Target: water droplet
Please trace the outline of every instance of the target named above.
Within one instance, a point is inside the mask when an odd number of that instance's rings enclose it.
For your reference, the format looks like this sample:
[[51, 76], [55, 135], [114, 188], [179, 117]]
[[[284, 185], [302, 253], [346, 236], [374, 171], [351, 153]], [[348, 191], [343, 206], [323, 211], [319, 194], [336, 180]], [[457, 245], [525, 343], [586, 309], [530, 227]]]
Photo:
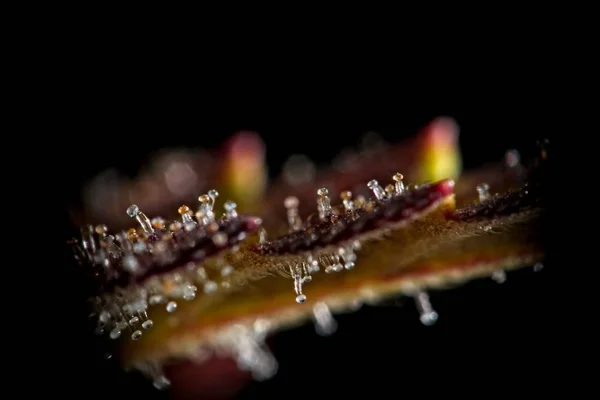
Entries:
[[189, 301], [194, 299], [197, 291], [197, 287], [189, 284], [184, 287], [183, 292], [183, 299]]
[[305, 302], [307, 298], [306, 295], [302, 294], [296, 297], [296, 302], [299, 303], [303, 303]]
[[132, 333], [131, 338], [133, 340], [137, 340], [142, 336], [142, 332], [141, 330], [137, 330]]
[[541, 263], [536, 263], [533, 268], [534, 272], [538, 272], [541, 271], [544, 267], [545, 266]]
[[195, 292], [185, 292], [182, 297], [183, 297], [184, 300], [189, 301], [193, 300], [195, 297]]
[[106, 311], [102, 311], [99, 316], [99, 321], [103, 323], [107, 323], [110, 319], [110, 314]]
[[494, 271], [492, 274], [492, 279], [498, 283], [500, 284], [505, 282], [507, 278], [506, 274], [504, 271], [500, 270], [498, 271]]
[[426, 326], [430, 326], [434, 324], [438, 319], [438, 315], [436, 311], [432, 307], [427, 293], [420, 291], [419, 290], [414, 297], [416, 305], [420, 315], [420, 320], [422, 324]]
[[154, 379], [153, 384], [154, 387], [159, 390], [164, 390], [170, 387], [171, 383], [165, 376], [161, 376]]
[[142, 323], [142, 326], [144, 329], [148, 329], [152, 327], [153, 325], [153, 321], [151, 320], [147, 320]]
[[114, 339], [118, 339], [121, 335], [121, 330], [117, 329], [119, 328], [114, 328], [110, 333], [110, 338], [114, 340]]
[[152, 295], [151, 297], [150, 295], [149, 301], [148, 299], [150, 305], [155, 305], [164, 303], [166, 300], [164, 296], [160, 295]]
[[218, 288], [217, 282], [209, 281], [205, 283], [204, 288], [204, 292], [207, 294], [215, 292]]
[[424, 313], [420, 315], [420, 320], [423, 325], [429, 326], [434, 325], [438, 318], [438, 316], [437, 312], [433, 311], [428, 313]]
[[328, 336], [333, 334], [337, 329], [337, 323], [334, 318], [329, 308], [325, 303], [319, 302], [313, 308], [313, 314], [315, 322], [315, 329], [317, 333], [322, 336]]
[[168, 303], [166, 307], [167, 312], [174, 312], [177, 308], [177, 303], [173, 301], [172, 301]]

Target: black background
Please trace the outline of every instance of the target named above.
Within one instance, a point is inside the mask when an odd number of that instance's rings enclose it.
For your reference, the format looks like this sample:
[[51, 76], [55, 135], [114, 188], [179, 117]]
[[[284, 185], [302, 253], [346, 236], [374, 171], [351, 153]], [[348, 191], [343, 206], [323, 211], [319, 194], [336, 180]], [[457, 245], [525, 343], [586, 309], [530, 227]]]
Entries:
[[[378, 86], [367, 93], [330, 90], [326, 93], [288, 89], [284, 96], [266, 93], [259, 88], [247, 91], [227, 90], [215, 96], [197, 92], [180, 95], [184, 88], [160, 88], [137, 83], [133, 88], [120, 79], [120, 86], [107, 84], [100, 76], [98, 82], [70, 91], [71, 98], [57, 116], [63, 125], [65, 147], [59, 156], [65, 160], [57, 172], [68, 178], [62, 197], [63, 210], [79, 195], [80, 185], [96, 173], [112, 165], [133, 173], [152, 150], [173, 145], [215, 146], [240, 128], [260, 132], [267, 144], [267, 157], [271, 173], [276, 173], [289, 153], [305, 153], [322, 163], [336, 156], [336, 148], [328, 144], [327, 136], [345, 137], [347, 144], [357, 143], [364, 131], [375, 131], [392, 141], [399, 141], [439, 115], [455, 117], [461, 129], [460, 139], [466, 169], [501, 158], [507, 149], [530, 145], [536, 138], [553, 136], [553, 132], [531, 100], [540, 98], [539, 90], [497, 85], [469, 92], [435, 86], [419, 88], [418, 97], [406, 96], [403, 87]], [[276, 335], [273, 349], [281, 367], [277, 376], [268, 382], [252, 384], [241, 393], [241, 398], [270, 398], [319, 396], [322, 392], [353, 397], [377, 391], [377, 397], [444, 395], [534, 394], [551, 393], [562, 384], [557, 350], [566, 315], [565, 305], [558, 301], [555, 286], [562, 276], [558, 266], [549, 257], [542, 272], [535, 273], [529, 268], [509, 274], [507, 282], [500, 285], [490, 279], [473, 282], [454, 290], [431, 293], [431, 302], [441, 317], [435, 327], [422, 327], [412, 301], [406, 300], [402, 306], [365, 307], [356, 313], [338, 317], [338, 332], [329, 338], [318, 337], [310, 325]], [[150, 383], [133, 375], [122, 374], [103, 359], [86, 334], [85, 313], [77, 301], [82, 296], [66, 267], [57, 282], [65, 297], [64, 330], [71, 333], [59, 342], [62, 371], [72, 384], [55, 386], [57, 395], [73, 394], [107, 398], [114, 396], [148, 398], [167, 396], [154, 391]], [[64, 211], [65, 240], [73, 232]], [[65, 250], [65, 265], [71, 263]]]

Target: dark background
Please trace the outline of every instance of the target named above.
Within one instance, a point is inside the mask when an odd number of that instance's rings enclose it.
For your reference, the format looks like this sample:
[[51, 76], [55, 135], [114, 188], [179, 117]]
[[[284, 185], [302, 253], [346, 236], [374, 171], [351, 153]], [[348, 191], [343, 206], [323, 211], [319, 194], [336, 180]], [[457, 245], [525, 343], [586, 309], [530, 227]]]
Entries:
[[[241, 398], [315, 397], [325, 392], [342, 396], [368, 395], [373, 390], [386, 397], [440, 395], [456, 396], [489, 394], [524, 395], [552, 393], [562, 382], [557, 354], [566, 313], [556, 294], [556, 284], [561, 278], [561, 272], [550, 256], [541, 272], [535, 273], [529, 268], [508, 274], [508, 281], [501, 286], [490, 279], [473, 282], [453, 290], [431, 293], [431, 302], [441, 318], [434, 327], [421, 326], [413, 302], [407, 299], [402, 306], [365, 307], [355, 314], [338, 316], [338, 332], [328, 339], [317, 336], [311, 325], [277, 334], [272, 350], [280, 363], [279, 373], [271, 381], [250, 384], [241, 394]], [[422, 97], [407, 102], [400, 90], [383, 89], [375, 95], [359, 96], [356, 102], [339, 100], [341, 92], [331, 97], [304, 93], [302, 102], [262, 102], [262, 93], [232, 94], [230, 99], [205, 98], [192, 106], [180, 99], [158, 95], [147, 89], [123, 93], [108, 101], [89, 100], [89, 95], [73, 99], [65, 112], [64, 129], [70, 135], [62, 156], [66, 162], [62, 173], [69, 177], [62, 197], [64, 209], [79, 195], [80, 185], [99, 171], [114, 165], [133, 173], [152, 150], [174, 145], [217, 146], [229, 135], [241, 129], [259, 131], [267, 143], [267, 157], [271, 173], [277, 173], [293, 145], [293, 153], [306, 153], [316, 161], [325, 162], [336, 155], [336, 149], [323, 138], [330, 135], [345, 139], [346, 144], [356, 143], [365, 131], [377, 131], [392, 142], [411, 134], [437, 116], [443, 115], [455, 118], [461, 128], [461, 145], [466, 169], [501, 158], [507, 149], [528, 146], [537, 138], [552, 136], [553, 132], [531, 105], [530, 99], [524, 91], [489, 89], [486, 96], [439, 90], [425, 89]], [[74, 310], [64, 312], [65, 329], [72, 333], [60, 343], [63, 373], [78, 385], [61, 387], [55, 394], [64, 395], [70, 392], [107, 398], [111, 396], [149, 398], [165, 396], [153, 390], [150, 383], [134, 375], [121, 373], [103, 358], [86, 334], [85, 314], [78, 302], [82, 295], [67, 271], [60, 279], [65, 300]], [[64, 212], [65, 239], [70, 236], [71, 227]]]

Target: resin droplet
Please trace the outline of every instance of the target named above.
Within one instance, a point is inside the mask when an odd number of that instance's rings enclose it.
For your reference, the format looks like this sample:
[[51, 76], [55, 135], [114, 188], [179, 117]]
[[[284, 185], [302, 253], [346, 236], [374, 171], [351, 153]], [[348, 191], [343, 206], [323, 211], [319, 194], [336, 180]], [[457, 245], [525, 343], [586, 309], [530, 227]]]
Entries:
[[137, 232], [135, 228], [132, 228], [127, 231], [127, 236], [128, 240], [135, 243], [137, 241], [138, 237]]
[[355, 208], [359, 208], [363, 207], [366, 202], [366, 198], [362, 195], [358, 195], [354, 201], [354, 206]]
[[330, 216], [332, 212], [331, 204], [328, 195], [328, 188], [320, 188], [317, 192], [318, 196], [317, 203], [317, 207], [320, 219], [323, 220]]
[[182, 222], [184, 225], [191, 224], [195, 224], [195, 222], [192, 218], [191, 213], [191, 211], [187, 205], [181, 205], [183, 206], [179, 207], [178, 212], [181, 216], [182, 218]]
[[127, 215], [132, 218], [136, 217], [139, 211], [139, 207], [137, 205], [133, 204], [129, 206], [126, 211]]
[[170, 387], [171, 383], [164, 375], [154, 379], [153, 384], [154, 387], [159, 390], [164, 390]]
[[417, 308], [420, 315], [420, 320], [423, 325], [430, 326], [434, 324], [438, 320], [438, 315], [436, 311], [432, 307], [427, 293], [420, 291], [414, 297]]
[[352, 192], [350, 191], [345, 191], [341, 192], [340, 197], [342, 200], [345, 210], [346, 211], [353, 211], [355, 207], [354, 208], [354, 203], [352, 199]]
[[322, 302], [318, 302], [313, 308], [313, 312], [315, 323], [315, 329], [317, 333], [322, 336], [328, 336], [333, 334], [337, 329], [337, 323], [334, 318], [328, 306]]
[[259, 243], [262, 244], [266, 243], [268, 240], [268, 234], [265, 228], [263, 227], [262, 226], [259, 230]]
[[393, 180], [395, 181], [395, 191], [396, 195], [400, 195], [404, 192], [405, 188], [403, 181], [403, 175], [399, 173], [397, 173], [393, 176]]
[[372, 180], [367, 183], [368, 188], [372, 190], [377, 200], [382, 200], [386, 198], [386, 194], [384, 190], [379, 184], [376, 180]]
[[262, 381], [271, 378], [277, 372], [278, 364], [276, 360], [267, 348], [261, 343], [263, 339], [241, 327], [237, 328], [242, 331], [232, 337], [236, 360], [240, 369], [250, 371], [254, 379], [258, 381]]
[[166, 310], [169, 312], [174, 312], [177, 308], [177, 303], [173, 301], [170, 301], [166, 306]]
[[128, 207], [127, 211], [127, 215], [131, 217], [131, 218], [135, 218], [142, 228], [147, 235], [154, 233], [154, 229], [150, 221], [146, 215], [141, 211], [137, 205], [133, 204]]
[[487, 200], [491, 197], [489, 193], [489, 186], [486, 182], [481, 184], [477, 185], [476, 189], [478, 193], [480, 202], [483, 202]]
[[302, 265], [302, 270], [304, 274], [303, 281], [303, 283], [308, 283], [312, 281], [312, 277], [311, 275], [312, 271], [310, 270], [309, 265], [305, 262], [303, 262]]
[[231, 201], [226, 201], [223, 207], [224, 207], [225, 211], [226, 211], [225, 215], [228, 220], [231, 220], [238, 217], [237, 209], [237, 205], [235, 202]]
[[100, 236], [103, 237], [105, 237], [108, 230], [107, 226], [102, 224], [101, 225], [97, 225], [95, 228], [96, 233]]
[[314, 259], [310, 254], [307, 258], [306, 262], [307, 268], [310, 273], [314, 273], [319, 272], [320, 269], [318, 261]]
[[160, 390], [164, 390], [170, 387], [171, 383], [165, 376], [161, 366], [157, 364], [153, 363], [149, 363], [144, 365], [138, 366], [139, 370], [153, 381], [153, 385], [156, 389]]
[[159, 217], [156, 217], [151, 220], [151, 222], [152, 226], [156, 229], [164, 229], [165, 227], [165, 221], [163, 218]]
[[226, 246], [228, 242], [228, 238], [226, 233], [222, 232], [217, 232], [212, 238], [214, 245], [218, 247], [222, 247]]
[[81, 228], [82, 242], [83, 247], [88, 253], [93, 255], [96, 251], [96, 246], [93, 234], [93, 228], [90, 224], [86, 226]]
[[520, 154], [516, 149], [512, 149], [512, 150], [507, 151], [505, 155], [505, 165], [511, 168], [517, 167], [520, 163]]
[[391, 184], [387, 184], [389, 185], [386, 185], [385, 190], [386, 194], [386, 198], [391, 198], [395, 193], [395, 186]]
[[351, 244], [338, 248], [338, 255], [343, 261], [343, 265], [346, 270], [349, 270], [355, 267], [356, 255], [354, 252], [354, 245], [352, 242]]
[[303, 303], [307, 300], [306, 296], [302, 293], [302, 285], [303, 283], [302, 272], [301, 268], [295, 267], [297, 268], [294, 268], [290, 266], [290, 271], [291, 275], [294, 280], [294, 288], [296, 295], [297, 293], [296, 302], [299, 303]]
[[212, 198], [206, 194], [205, 195], [201, 195], [198, 199], [200, 203], [200, 207], [196, 215], [200, 223], [204, 225], [207, 225], [214, 222], [214, 211], [213, 213], [214, 198]]
[[295, 231], [300, 229], [302, 224], [301, 218], [299, 216], [298, 205], [299, 207], [299, 201], [297, 197], [291, 196], [284, 199], [284, 205], [287, 211], [287, 217], [290, 231]]
[[212, 189], [208, 191], [208, 195], [211, 200], [211, 209], [214, 209], [214, 204], [215, 206], [216, 199], [219, 195], [218, 191], [214, 189]]
[[501, 284], [505, 282], [507, 278], [505, 271], [499, 270], [498, 271], [494, 271], [492, 274], [492, 279], [498, 283]]

